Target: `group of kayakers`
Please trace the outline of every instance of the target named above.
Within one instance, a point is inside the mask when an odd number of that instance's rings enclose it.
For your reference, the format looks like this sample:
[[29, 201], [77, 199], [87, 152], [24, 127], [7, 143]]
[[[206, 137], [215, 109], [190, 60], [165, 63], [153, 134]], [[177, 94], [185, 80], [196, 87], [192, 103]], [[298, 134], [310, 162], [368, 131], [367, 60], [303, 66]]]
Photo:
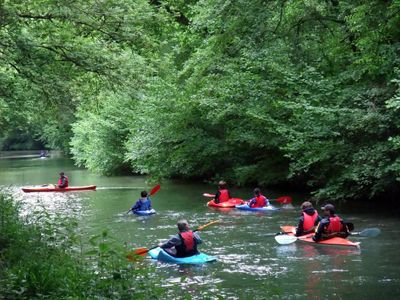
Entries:
[[311, 202], [307, 201], [302, 203], [301, 207], [302, 211], [298, 224], [296, 228], [296, 236], [300, 236], [311, 233], [316, 232], [313, 236], [313, 241], [319, 241], [330, 238], [334, 237], [338, 237], [345, 238], [349, 235], [349, 230], [346, 224], [339, 216], [335, 214], [335, 207], [331, 204], [327, 204], [321, 208], [324, 217], [319, 216], [318, 212], [313, 206]]
[[[310, 201], [304, 201], [301, 206], [302, 211], [296, 229], [296, 236], [301, 236], [315, 232], [313, 236], [313, 241], [318, 241], [335, 237], [339, 237], [346, 238], [349, 234], [349, 230], [347, 226], [339, 216], [335, 214], [335, 207], [331, 204], [327, 204], [321, 208], [323, 216], [321, 217]], [[179, 232], [166, 242], [157, 245], [171, 255], [175, 257], [186, 257], [194, 255], [198, 253], [197, 249], [197, 245], [201, 243], [201, 239], [197, 233], [190, 230], [187, 220], [180, 220], [177, 224]], [[142, 191], [139, 198], [130, 210], [134, 212], [137, 211], [147, 211], [152, 209], [151, 200], [147, 191]], [[268, 206], [270, 204], [267, 198], [263, 196], [259, 188], [254, 188], [254, 197], [248, 201], [249, 207], [255, 208]], [[218, 190], [215, 195], [214, 199], [215, 203], [222, 203], [227, 201], [232, 198], [228, 189], [227, 189], [225, 180], [218, 183]], [[62, 188], [68, 187], [68, 178], [64, 172], [59, 172], [60, 177], [57, 183], [57, 187]]]

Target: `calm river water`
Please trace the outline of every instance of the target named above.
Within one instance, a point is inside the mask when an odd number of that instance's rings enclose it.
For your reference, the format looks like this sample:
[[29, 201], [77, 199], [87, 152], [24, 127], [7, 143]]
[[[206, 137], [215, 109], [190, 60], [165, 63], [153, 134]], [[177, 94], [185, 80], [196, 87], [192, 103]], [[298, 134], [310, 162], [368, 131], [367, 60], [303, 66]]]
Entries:
[[[17, 198], [31, 205], [44, 205], [48, 211], [61, 211], [79, 216], [82, 228], [89, 234], [96, 234], [106, 229], [121, 242], [132, 247], [150, 247], [175, 233], [177, 219], [187, 218], [193, 228], [219, 218], [221, 223], [209, 227], [201, 233], [204, 242], [199, 249], [218, 258], [216, 263], [200, 266], [179, 266], [147, 261], [156, 266], [156, 270], [165, 286], [178, 285], [195, 299], [214, 298], [218, 295], [227, 299], [398, 299], [400, 295], [400, 221], [397, 216], [383, 213], [363, 212], [347, 206], [341, 206], [339, 213], [346, 220], [354, 223], [358, 231], [372, 227], [379, 227], [383, 232], [376, 238], [351, 237], [352, 240], [361, 242], [361, 250], [351, 250], [296, 243], [286, 246], [278, 245], [272, 235], [279, 230], [279, 226], [295, 224], [299, 211], [299, 206], [305, 199], [304, 195], [288, 194], [293, 197], [295, 209], [265, 214], [259, 214], [236, 211], [220, 211], [206, 207], [207, 200], [201, 195], [205, 192], [214, 193], [215, 187], [210, 185], [169, 182], [162, 182], [160, 191], [152, 197], [153, 205], [158, 213], [150, 217], [140, 217], [125, 214], [143, 189], [150, 190], [152, 186], [145, 183], [145, 177], [125, 176], [105, 177], [92, 174], [86, 170], [77, 168], [68, 159], [51, 157], [47, 159], [0, 159], [0, 187], [10, 187]], [[64, 170], [70, 179], [70, 185], [97, 184], [97, 191], [66, 193], [37, 193], [25, 194], [19, 189], [23, 186], [56, 182], [60, 170]], [[235, 197], [247, 198], [251, 197], [251, 188], [231, 190]], [[262, 191], [270, 198], [287, 195], [284, 191]]]

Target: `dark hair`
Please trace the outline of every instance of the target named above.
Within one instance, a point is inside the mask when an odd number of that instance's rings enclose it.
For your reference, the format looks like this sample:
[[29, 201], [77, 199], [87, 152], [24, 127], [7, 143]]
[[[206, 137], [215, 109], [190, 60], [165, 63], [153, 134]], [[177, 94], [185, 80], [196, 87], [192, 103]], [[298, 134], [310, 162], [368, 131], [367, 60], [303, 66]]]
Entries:
[[59, 175], [64, 176], [65, 173], [62, 171], [59, 173]]
[[261, 191], [260, 188], [256, 188], [254, 189], [254, 193], [256, 196], [260, 196], [261, 195]]
[[142, 191], [141, 193], [141, 197], [147, 197], [148, 194], [147, 191]]

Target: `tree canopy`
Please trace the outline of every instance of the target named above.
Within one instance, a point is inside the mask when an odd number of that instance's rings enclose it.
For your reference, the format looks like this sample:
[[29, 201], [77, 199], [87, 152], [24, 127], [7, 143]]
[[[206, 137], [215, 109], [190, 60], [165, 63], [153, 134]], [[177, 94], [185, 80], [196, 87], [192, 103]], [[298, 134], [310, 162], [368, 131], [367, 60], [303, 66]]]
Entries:
[[0, 7], [0, 126], [11, 131], [17, 128], [44, 142], [51, 148], [61, 148], [71, 153], [77, 163], [99, 173], [108, 174], [128, 171], [161, 177], [206, 178], [223, 178], [240, 185], [253, 184], [266, 185], [287, 184], [310, 188], [318, 198], [340, 199], [349, 198], [369, 198], [399, 194], [400, 166], [400, 52], [400, 1], [319, 1], [169, 0], [163, 1], [145, 0], [63, 1], [4, 1]]

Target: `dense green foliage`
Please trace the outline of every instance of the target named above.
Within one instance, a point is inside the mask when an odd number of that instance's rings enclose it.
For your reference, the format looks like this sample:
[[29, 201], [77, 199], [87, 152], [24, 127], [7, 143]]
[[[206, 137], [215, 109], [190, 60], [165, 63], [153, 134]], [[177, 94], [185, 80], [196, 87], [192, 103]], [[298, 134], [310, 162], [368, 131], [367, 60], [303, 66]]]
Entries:
[[153, 270], [140, 259], [134, 263], [128, 264], [125, 255], [126, 251], [105, 232], [98, 236], [93, 236], [90, 240], [90, 249], [82, 251], [87, 245], [82, 244], [83, 236], [78, 232], [76, 222], [69, 217], [51, 216], [44, 212], [36, 213], [21, 221], [19, 215], [19, 209], [8, 194], [0, 193], [0, 295], [6, 299], [31, 299], [35, 298], [66, 299], [156, 299], [162, 296], [167, 291], [156, 287], [156, 282], [152, 275]]
[[224, 178], [238, 184], [289, 184], [311, 188], [317, 197], [334, 199], [398, 195], [400, 172], [400, 85], [400, 0], [344, 1], [340, 0], [278, 1], [179, 0], [151, 1], [138, 0], [56, 2], [58, 1], [5, 1], [1, 8], [1, 55], [4, 59], [0, 63], [0, 97], [0, 126], [23, 128], [51, 146], [70, 150], [77, 163], [97, 172], [108, 174], [129, 170], [161, 177]]

